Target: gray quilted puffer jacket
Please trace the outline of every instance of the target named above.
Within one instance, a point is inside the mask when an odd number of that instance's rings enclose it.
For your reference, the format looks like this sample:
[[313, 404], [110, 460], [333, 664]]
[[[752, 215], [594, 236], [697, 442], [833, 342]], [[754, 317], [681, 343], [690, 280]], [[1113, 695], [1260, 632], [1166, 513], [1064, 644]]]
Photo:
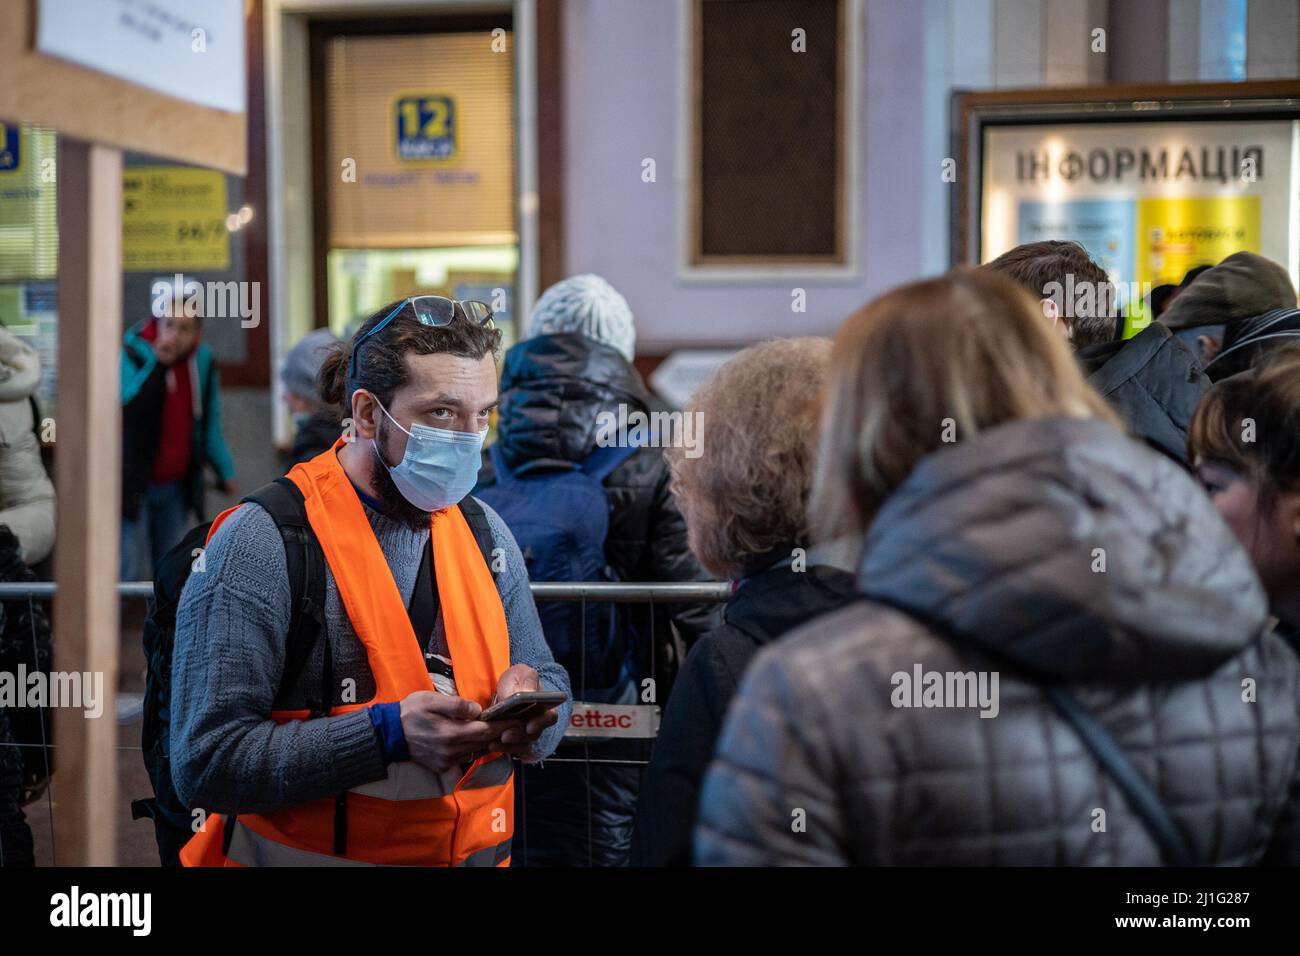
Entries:
[[1033, 683], [1002, 665], [994, 717], [980, 717], [980, 707], [907, 708], [906, 684], [893, 675], [996, 670], [980, 650], [962, 649], [888, 604], [901, 605], [996, 652], [1005, 661], [1065, 682], [1154, 786], [1203, 861], [1222, 864], [1297, 862], [1296, 789], [1300, 663], [1280, 638], [1268, 633], [1265, 600], [1247, 557], [1195, 482], [1171, 462], [1095, 420], [1013, 422], [926, 457], [881, 509], [869, 532], [858, 586], [886, 603], [862, 601], [799, 629], [755, 658], [730, 712], [702, 793], [695, 862], [712, 865], [1158, 865], [1160, 852], [1123, 795]]

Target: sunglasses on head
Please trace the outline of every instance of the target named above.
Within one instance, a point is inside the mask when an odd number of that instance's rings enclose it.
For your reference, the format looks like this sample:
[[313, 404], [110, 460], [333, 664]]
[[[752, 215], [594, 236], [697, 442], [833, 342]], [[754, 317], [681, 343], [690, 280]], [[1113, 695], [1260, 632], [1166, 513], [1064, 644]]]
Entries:
[[450, 325], [458, 314], [467, 321], [491, 328], [493, 324], [493, 314], [489, 304], [475, 300], [454, 300], [440, 296], [426, 295], [409, 297], [403, 300], [385, 317], [357, 340], [352, 349], [349, 377], [354, 378], [356, 373], [357, 357], [363, 343], [370, 337], [380, 332], [390, 324], [395, 317], [410, 304], [418, 321], [425, 326], [438, 327]]

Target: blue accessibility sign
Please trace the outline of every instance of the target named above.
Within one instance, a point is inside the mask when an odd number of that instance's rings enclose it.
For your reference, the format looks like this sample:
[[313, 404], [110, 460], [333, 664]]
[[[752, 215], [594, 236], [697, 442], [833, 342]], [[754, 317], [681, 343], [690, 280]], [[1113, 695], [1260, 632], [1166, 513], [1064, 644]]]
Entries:
[[21, 164], [21, 145], [20, 126], [8, 123], [0, 122], [0, 172], [11, 172], [17, 170]]

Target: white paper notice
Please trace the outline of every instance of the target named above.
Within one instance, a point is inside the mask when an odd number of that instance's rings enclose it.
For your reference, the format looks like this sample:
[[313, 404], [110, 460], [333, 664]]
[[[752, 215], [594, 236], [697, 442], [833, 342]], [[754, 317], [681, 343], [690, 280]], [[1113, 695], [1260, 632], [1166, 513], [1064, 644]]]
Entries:
[[246, 89], [243, 0], [38, 0], [36, 51], [58, 57], [180, 99], [229, 112], [244, 113]]
[[734, 357], [738, 350], [688, 350], [673, 351], [650, 375], [650, 386], [664, 401], [674, 408], [680, 409], [686, 405], [690, 398], [725, 362]]

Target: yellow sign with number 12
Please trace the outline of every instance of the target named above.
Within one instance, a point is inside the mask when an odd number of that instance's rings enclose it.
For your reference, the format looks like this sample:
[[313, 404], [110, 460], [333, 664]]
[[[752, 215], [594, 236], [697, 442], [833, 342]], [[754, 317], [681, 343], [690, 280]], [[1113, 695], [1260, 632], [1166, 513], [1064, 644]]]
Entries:
[[404, 164], [443, 164], [457, 157], [457, 138], [455, 101], [449, 96], [440, 94], [401, 94], [393, 102], [394, 137], [393, 141], [394, 155], [397, 161]]

